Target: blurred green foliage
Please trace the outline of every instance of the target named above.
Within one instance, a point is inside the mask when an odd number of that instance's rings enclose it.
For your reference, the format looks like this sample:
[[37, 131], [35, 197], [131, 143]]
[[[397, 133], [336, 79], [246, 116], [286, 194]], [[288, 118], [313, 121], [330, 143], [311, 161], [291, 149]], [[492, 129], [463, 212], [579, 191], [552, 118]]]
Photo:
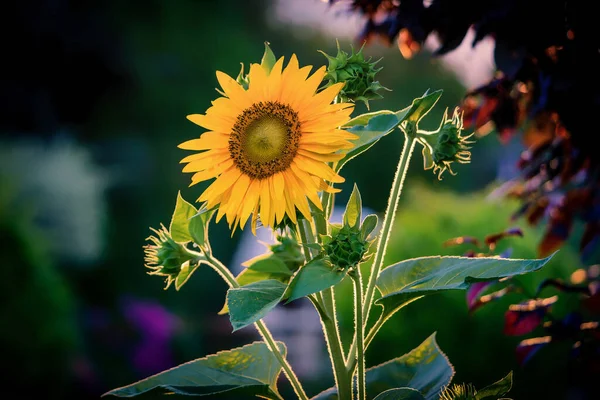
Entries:
[[[134, 337], [119, 305], [128, 296], [155, 300], [182, 319], [183, 326], [173, 345], [175, 364], [247, 343], [251, 331], [232, 335], [228, 316], [215, 314], [221, 309], [227, 286], [211, 270], [200, 268], [180, 292], [163, 290], [163, 281], [147, 275], [142, 247], [151, 227], [170, 221], [178, 189], [187, 200], [196, 199], [208, 183], [189, 188], [189, 176], [182, 173], [179, 162], [186, 154], [176, 145], [201, 134], [203, 130], [184, 118], [190, 113], [203, 113], [217, 95], [216, 69], [237, 76], [241, 62], [260, 62], [266, 40], [278, 57], [297, 54], [302, 65], [327, 65], [327, 60], [318, 50], [335, 54], [336, 40], [314, 33], [300, 37], [287, 25], [277, 25], [268, 1], [255, 0], [239, 2], [182, 0], [175, 2], [152, 0], [141, 4], [116, 0], [104, 2], [98, 19], [111, 34], [99, 41], [116, 39], [114, 50], [122, 61], [125, 84], [109, 88], [87, 120], [71, 127], [81, 144], [94, 149], [96, 161], [115, 175], [117, 183], [105, 193], [109, 203], [104, 257], [85, 269], [64, 263], [44, 253], [46, 239], [20, 211], [0, 201], [0, 250], [4, 256], [1, 315], [4, 321], [20, 321], [2, 333], [3, 346], [12, 349], [7, 359], [18, 359], [7, 378], [19, 382], [47, 384], [44, 398], [59, 399], [77, 388], [72, 372], [73, 354], [85, 353], [92, 362], [97, 385], [92, 397], [140, 378], [122, 348], [108, 346], [111, 342]], [[463, 249], [441, 247], [445, 239], [465, 234], [479, 236], [505, 229], [515, 204], [487, 202], [482, 191], [495, 177], [500, 143], [491, 135], [474, 144], [471, 165], [457, 166], [458, 176], [439, 181], [430, 171], [423, 171], [420, 153], [414, 153], [395, 231], [386, 258], [389, 263], [410, 257], [439, 254], [459, 254]], [[407, 307], [388, 322], [367, 353], [368, 366], [388, 359], [392, 348], [395, 357], [411, 350], [436, 330], [439, 343], [457, 369], [457, 378], [483, 387], [516, 367], [512, 353], [518, 339], [502, 336], [502, 316], [511, 296], [468, 317], [463, 293], [429, 297]], [[446, 107], [453, 109], [465, 90], [454, 76], [424, 53], [404, 62], [396, 48], [365, 47], [365, 56], [382, 57], [378, 81], [393, 91], [384, 92], [385, 99], [370, 102], [371, 110], [401, 110], [427, 90], [444, 89], [443, 97], [423, 123], [423, 129], [436, 129]], [[364, 206], [383, 213], [402, 143], [400, 133], [387, 136], [366, 153], [343, 168], [346, 180], [335, 202], [345, 204], [355, 182], [360, 189]], [[525, 384], [542, 391], [550, 378], [560, 383], [560, 370], [540, 361], [541, 368], [532, 373], [516, 369], [514, 397], [523, 398]], [[241, 235], [239, 231], [232, 238], [225, 222], [211, 226], [211, 246], [226, 265], [231, 260]], [[544, 276], [567, 276], [576, 257], [566, 248], [543, 271], [525, 279], [532, 286]], [[76, 310], [85, 313], [91, 310], [103, 310], [111, 322], [101, 333], [90, 333], [84, 323], [76, 320]], [[533, 257], [538, 232], [525, 228], [525, 239], [509, 239], [515, 257]], [[321, 382], [307, 383], [309, 393], [330, 386], [329, 375]], [[11, 193], [17, 189], [1, 181], [0, 194]], [[350, 300], [339, 307], [346, 316], [350, 316]], [[342, 49], [349, 50], [350, 40], [339, 39]], [[363, 104], [357, 105], [355, 114], [367, 111]], [[349, 319], [341, 321], [347, 328], [353, 321]]]
[[[524, 295], [510, 294], [468, 315], [465, 290], [456, 293], [431, 295], [408, 305], [391, 318], [383, 327], [367, 352], [367, 366], [385, 362], [391, 356], [404, 354], [433, 332], [437, 332], [438, 343], [456, 369], [455, 383], [468, 382], [482, 387], [502, 374], [514, 370], [514, 386], [510, 393], [511, 398], [557, 398], [555, 393], [564, 392], [566, 363], [554, 361], [556, 356], [563, 361], [568, 351], [563, 347], [540, 352], [524, 369], [518, 365], [514, 348], [523, 337], [512, 337], [503, 335], [504, 313], [510, 304], [525, 300]], [[490, 200], [488, 196], [492, 186], [465, 195], [444, 189], [436, 189], [420, 178], [406, 183], [397, 214], [395, 225], [385, 258], [385, 265], [415, 257], [435, 255], [462, 255], [468, 249], [478, 249], [468, 244], [444, 248], [444, 241], [460, 236], [472, 236], [483, 242], [485, 236], [516, 226], [523, 230], [525, 236], [506, 238], [499, 242], [494, 255], [510, 249], [512, 258], [536, 258], [536, 244], [542, 232], [522, 224], [511, 225], [510, 216], [516, 204], [505, 200]], [[550, 262], [539, 271], [517, 277], [531, 294], [545, 277], [568, 279], [571, 273], [579, 264], [577, 253], [567, 247], [560, 250]], [[351, 282], [344, 281], [338, 297], [342, 302], [339, 308], [348, 319], [341, 321], [346, 336], [352, 333], [352, 300]], [[557, 316], [563, 315], [576, 304], [576, 297], [563, 294], [553, 309]], [[470, 176], [473, 172], [468, 166], [462, 173], [463, 177]], [[364, 265], [364, 274], [368, 273], [370, 265]], [[379, 312], [376, 307], [371, 317], [376, 317]], [[552, 387], [543, 383], [553, 379]], [[557, 292], [548, 291], [543, 294], [549, 296]]]

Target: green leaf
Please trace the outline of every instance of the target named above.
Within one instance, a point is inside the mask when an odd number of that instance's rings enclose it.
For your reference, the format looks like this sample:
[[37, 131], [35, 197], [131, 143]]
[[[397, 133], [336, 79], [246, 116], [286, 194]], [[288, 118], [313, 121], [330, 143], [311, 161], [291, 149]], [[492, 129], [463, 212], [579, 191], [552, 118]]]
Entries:
[[362, 202], [360, 193], [356, 184], [354, 184], [353, 190], [348, 201], [345, 211], [343, 215], [343, 223], [348, 226], [352, 228], [359, 225], [361, 221], [362, 217]]
[[378, 218], [375, 214], [371, 214], [366, 217], [365, 218], [362, 224], [361, 230], [361, 234], [362, 238], [366, 240], [370, 234], [375, 228], [378, 222]]
[[[439, 348], [436, 342], [434, 333], [416, 348], [402, 356], [366, 370], [366, 376], [367, 396], [376, 393], [381, 393], [387, 390], [400, 387], [418, 390], [423, 397], [428, 400], [438, 399], [440, 392], [451, 380], [454, 374], [454, 370], [446, 356]], [[335, 387], [322, 392], [313, 398], [313, 400], [332, 400], [337, 399], [337, 391]]]
[[189, 232], [189, 226], [190, 220], [197, 212], [196, 208], [182, 198], [180, 191], [179, 190], [175, 208], [170, 224], [169, 231], [174, 241], [181, 243], [186, 243], [192, 241], [192, 237]]
[[[236, 280], [240, 286], [244, 286], [252, 283], [272, 279], [277, 280], [285, 284], [289, 281], [290, 277], [290, 273], [279, 273], [258, 271], [253, 269], [249, 268], [244, 269], [237, 275]], [[229, 313], [229, 309], [227, 305], [227, 301], [226, 301], [222, 308], [217, 314], [222, 315]]]
[[496, 382], [482, 389], [477, 391], [476, 396], [476, 400], [495, 400], [509, 392], [512, 387], [512, 371], [510, 371], [507, 376]]
[[346, 271], [340, 271], [327, 260], [323, 258], [315, 258], [301, 268], [295, 276], [291, 280], [288, 288], [287, 303], [302, 297], [319, 292], [335, 285], [343, 280], [346, 275]]
[[204, 211], [199, 212], [190, 219], [188, 229], [191, 237], [194, 242], [200, 246], [204, 246], [204, 245], [208, 238], [208, 229], [210, 220], [214, 213], [214, 211], [202, 210]]
[[393, 388], [385, 391], [376, 396], [373, 400], [425, 400], [422, 394], [417, 390], [410, 388]]
[[417, 123], [432, 109], [442, 95], [443, 91], [441, 89], [434, 92], [428, 94], [427, 92], [421, 97], [414, 99], [412, 104], [410, 108], [407, 112], [403, 119], [399, 123], [406, 120]]
[[495, 257], [472, 257], [438, 256], [416, 258], [403, 261], [382, 270], [377, 279], [377, 286], [382, 295], [376, 302], [384, 307], [384, 315], [386, 319], [405, 305], [426, 295], [449, 290], [466, 290], [471, 283], [479, 281], [495, 280], [500, 278], [523, 274], [538, 270], [552, 258], [554, 254], [544, 259], [514, 259]]
[[[281, 368], [276, 358], [263, 342], [256, 342], [239, 348], [221, 352], [180, 365], [129, 385], [111, 390], [102, 396], [111, 395], [121, 397], [133, 397], [151, 391], [159, 392], [165, 394], [176, 394], [206, 396], [227, 393], [227, 395], [244, 396], [265, 396], [270, 399], [279, 397], [276, 384]], [[286, 350], [285, 345], [281, 342], [277, 342], [277, 346], [285, 356]]]
[[360, 154], [366, 151], [374, 145], [377, 141], [391, 132], [396, 128], [399, 122], [395, 113], [388, 110], [373, 112], [360, 115], [350, 120], [342, 128], [358, 136], [358, 139], [352, 141], [353, 148], [348, 150], [343, 158], [334, 164], [334, 170], [338, 173], [346, 163]]
[[273, 67], [276, 62], [276, 58], [270, 47], [268, 42], [265, 42], [265, 50], [263, 56], [261, 60], [261, 65], [265, 72], [269, 75]]
[[287, 285], [277, 280], [270, 279], [256, 282], [236, 288], [230, 288], [227, 293], [226, 301], [229, 311], [230, 320], [234, 331], [249, 325], [261, 319], [281, 301], [286, 290]]
[[178, 275], [175, 280], [175, 289], [178, 290], [187, 282], [193, 273], [200, 265], [205, 262], [202, 262], [192, 265], [188, 262], [183, 264]]
[[257, 261], [250, 265], [248, 269], [255, 271], [263, 272], [269, 274], [281, 274], [289, 276], [293, 274], [283, 261], [279, 258], [275, 256], [271, 256]]

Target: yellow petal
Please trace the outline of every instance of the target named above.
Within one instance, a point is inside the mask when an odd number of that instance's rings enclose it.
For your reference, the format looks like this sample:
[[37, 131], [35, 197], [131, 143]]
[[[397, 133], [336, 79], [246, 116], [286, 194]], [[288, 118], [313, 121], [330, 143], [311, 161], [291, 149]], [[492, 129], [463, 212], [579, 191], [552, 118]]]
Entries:
[[309, 157], [315, 160], [325, 162], [330, 162], [337, 161], [343, 158], [346, 155], [342, 153], [321, 154], [305, 150], [303, 147], [298, 149], [298, 153], [304, 156]]
[[196, 124], [209, 130], [226, 133], [231, 131], [233, 124], [231, 120], [220, 118], [214, 115], [193, 114], [185, 116], [187, 119]]
[[311, 159], [300, 155], [298, 155], [292, 162], [296, 164], [299, 168], [311, 174], [332, 182], [337, 183], [341, 183], [345, 181], [345, 179], [334, 172], [327, 164], [317, 161]]
[[228, 75], [220, 71], [217, 71], [216, 74], [218, 82], [229, 99], [233, 102], [239, 107], [243, 109], [247, 108], [250, 104], [250, 99], [247, 93], [240, 84]]
[[202, 181], [210, 179], [223, 173], [230, 168], [233, 167], [233, 160], [229, 159], [208, 169], [200, 172], [195, 173], [192, 177], [190, 186], [194, 185]]
[[201, 153], [197, 154], [198, 157], [194, 160], [188, 163], [182, 170], [182, 172], [195, 172], [202, 171], [213, 168], [217, 165], [231, 158], [228, 153], [213, 151], [208, 151]]
[[271, 195], [269, 187], [270, 186], [268, 180], [262, 180], [260, 187], [260, 214], [261, 220], [265, 226], [272, 226], [273, 222], [271, 216]]
[[259, 198], [259, 180], [255, 179], [251, 181], [251, 182], [243, 202], [243, 206], [240, 215], [240, 228], [243, 229], [246, 223], [254, 208], [255, 208]]
[[227, 148], [229, 144], [229, 140], [228, 136], [221, 134], [213, 132], [206, 132], [198, 139], [192, 139], [178, 145], [179, 148], [186, 150], [207, 150], [221, 148]]
[[216, 197], [224, 192], [228, 188], [236, 182], [242, 174], [236, 167], [234, 167], [220, 175], [204, 192], [200, 197], [200, 201], [206, 201], [210, 202], [209, 208], [215, 205], [213, 204]]

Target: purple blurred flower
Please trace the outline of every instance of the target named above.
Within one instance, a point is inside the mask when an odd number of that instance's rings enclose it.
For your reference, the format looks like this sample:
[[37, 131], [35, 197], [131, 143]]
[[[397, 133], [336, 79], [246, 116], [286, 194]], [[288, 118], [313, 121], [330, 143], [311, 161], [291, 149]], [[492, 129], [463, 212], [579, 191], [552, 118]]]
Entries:
[[170, 341], [179, 329], [181, 323], [178, 317], [172, 314], [163, 306], [155, 301], [144, 300], [128, 297], [122, 301], [122, 310], [125, 317], [140, 336], [140, 340], [134, 347], [132, 357], [133, 365], [141, 375], [145, 376], [156, 373], [174, 366], [175, 362], [170, 346]]

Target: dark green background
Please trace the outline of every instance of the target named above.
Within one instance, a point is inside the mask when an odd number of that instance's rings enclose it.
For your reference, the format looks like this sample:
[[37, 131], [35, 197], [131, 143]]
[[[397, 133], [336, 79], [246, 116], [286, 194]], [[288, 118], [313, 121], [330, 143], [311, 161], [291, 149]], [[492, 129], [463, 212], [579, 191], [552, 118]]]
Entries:
[[[160, 304], [180, 319], [180, 328], [168, 344], [174, 355], [173, 365], [254, 340], [250, 330], [232, 334], [227, 317], [216, 315], [223, 303], [226, 286], [211, 270], [199, 270], [180, 292], [164, 290], [162, 279], [146, 275], [142, 247], [151, 227], [168, 224], [178, 189], [190, 202], [199, 196], [206, 184], [189, 188], [189, 175], [182, 174], [179, 160], [188, 154], [175, 146], [203, 132], [184, 118], [189, 113], [203, 113], [217, 95], [215, 69], [236, 76], [241, 63], [259, 62], [266, 40], [277, 56], [298, 55], [301, 64], [322, 65], [327, 60], [316, 50], [335, 53], [335, 39], [274, 22], [269, 1], [149, 1], [141, 3], [110, 0], [100, 4], [26, 1], [12, 9], [19, 28], [4, 27], [9, 43], [7, 59], [11, 89], [3, 98], [2, 147], [9, 152], [16, 143], [40, 143], [51, 150], [53, 141], [64, 136], [91, 155], [87, 162], [108, 173], [111, 184], [100, 194], [106, 207], [100, 215], [103, 247], [100, 257], [84, 264], [55, 255], [48, 243], [57, 240], [68, 245], [76, 232], [49, 233], [34, 211], [47, 202], [43, 196], [32, 196], [22, 176], [28, 165], [3, 163], [0, 178], [0, 242], [4, 274], [1, 293], [3, 380], [8, 393], [36, 390], [47, 399], [91, 398], [146, 376], [132, 366], [130, 350], [144, 334], [135, 330], [121, 310], [124, 299], [135, 298]], [[514, 371], [516, 384], [511, 394], [515, 399], [558, 398], [555, 393], [565, 393], [567, 349], [558, 347], [544, 352], [524, 369], [515, 364], [514, 349], [520, 338], [502, 336], [503, 314], [508, 304], [521, 299], [510, 296], [468, 317], [464, 294], [434, 296], [410, 305], [386, 325], [367, 353], [368, 366], [405, 353], [436, 331], [439, 344], [456, 368], [456, 382], [471, 382], [480, 388]], [[534, 257], [540, 231], [509, 220], [518, 205], [504, 201], [490, 202], [485, 196], [494, 187], [498, 164], [507, 151], [493, 134], [478, 140], [474, 147], [472, 164], [456, 166], [457, 176], [438, 181], [431, 171], [423, 171], [420, 151], [415, 152], [386, 260], [390, 263], [410, 257], [439, 254], [459, 254], [467, 248], [443, 248], [443, 241], [461, 235], [485, 236], [518, 224], [526, 230], [525, 238], [510, 238], [502, 246], [514, 248], [513, 257]], [[386, 99], [372, 102], [371, 109], [402, 109], [428, 89], [444, 89], [443, 97], [424, 123], [429, 130], [437, 126], [445, 108], [457, 105], [466, 89], [426, 52], [407, 62], [396, 49], [375, 44], [365, 49], [366, 56], [383, 57], [379, 81], [393, 91], [384, 93]], [[397, 131], [343, 169], [346, 181], [336, 202], [343, 205], [354, 182], [361, 190], [364, 205], [382, 214], [403, 140]], [[525, 279], [533, 287], [545, 276], [568, 277], [578, 261], [569, 243], [543, 271]], [[215, 253], [227, 264], [231, 259], [241, 235], [239, 231], [231, 238], [225, 222], [212, 226], [211, 239]], [[352, 325], [350, 294], [341, 301], [343, 333], [347, 334]], [[331, 385], [331, 375], [304, 384], [311, 395]], [[84, 383], [74, 371], [89, 370], [92, 378]], [[288, 382], [282, 381], [284, 398], [292, 398]], [[557, 305], [559, 311], [569, 308], [569, 299]], [[349, 51], [349, 41], [340, 40], [342, 47]], [[367, 111], [361, 104], [355, 112]], [[345, 281], [342, 291], [350, 293]]]

